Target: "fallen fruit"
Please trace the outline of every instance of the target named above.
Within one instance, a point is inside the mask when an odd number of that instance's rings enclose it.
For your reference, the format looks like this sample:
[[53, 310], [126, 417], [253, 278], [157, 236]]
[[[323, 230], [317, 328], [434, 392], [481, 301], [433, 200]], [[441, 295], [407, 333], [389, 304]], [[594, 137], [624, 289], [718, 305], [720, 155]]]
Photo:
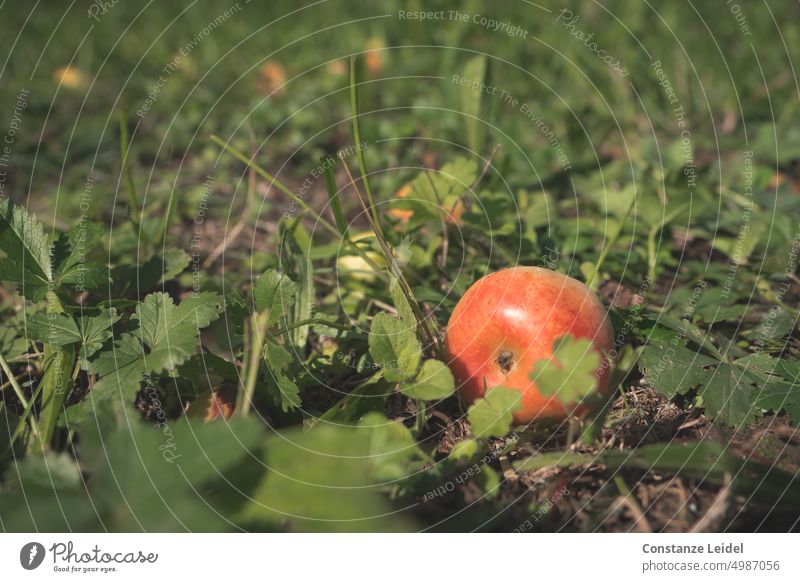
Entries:
[[379, 37], [372, 37], [366, 41], [365, 46], [366, 51], [365, 58], [366, 67], [369, 72], [374, 74], [378, 74], [382, 72], [384, 65], [383, 51], [385, 50], [385, 43], [383, 39]]
[[[340, 284], [352, 280], [364, 282], [374, 282], [377, 276], [373, 269], [362, 256], [355, 254], [344, 254], [353, 252], [345, 247], [337, 259], [337, 278]], [[374, 249], [378, 248], [377, 240], [373, 231], [366, 231], [351, 236], [351, 241], [358, 243], [368, 257], [379, 267], [384, 267], [387, 263], [384, 255]]]
[[[450, 224], [459, 224], [462, 216], [465, 210], [465, 207], [461, 199], [456, 199], [454, 203], [450, 206], [439, 207], [445, 221]], [[414, 215], [414, 211], [410, 209], [400, 208], [390, 208], [388, 214], [397, 219], [403, 224], [407, 224]], [[413, 182], [408, 182], [395, 192], [394, 198], [402, 200], [410, 196], [413, 192]]]
[[266, 61], [259, 69], [256, 84], [257, 89], [263, 94], [267, 96], [281, 93], [286, 80], [286, 73], [284, 68], [280, 63], [273, 61]]
[[514, 423], [521, 424], [543, 419], [564, 419], [569, 412], [556, 396], [545, 397], [540, 394], [535, 383], [529, 376], [537, 361], [551, 357], [555, 340], [568, 335], [578, 339], [590, 339], [601, 356], [601, 366], [596, 370], [597, 390], [605, 394], [608, 388], [609, 368], [606, 354], [612, 349], [613, 331], [606, 311], [595, 294], [581, 282], [559, 273], [539, 267], [513, 267], [485, 276], [471, 286], [458, 303], [451, 316], [445, 338], [449, 365], [456, 379], [460, 395], [467, 405], [484, 396], [484, 391], [500, 385], [522, 392], [522, 408], [514, 414]]
[[89, 76], [81, 70], [72, 66], [65, 66], [54, 69], [53, 76], [53, 80], [66, 88], [74, 90], [86, 90], [90, 84]]

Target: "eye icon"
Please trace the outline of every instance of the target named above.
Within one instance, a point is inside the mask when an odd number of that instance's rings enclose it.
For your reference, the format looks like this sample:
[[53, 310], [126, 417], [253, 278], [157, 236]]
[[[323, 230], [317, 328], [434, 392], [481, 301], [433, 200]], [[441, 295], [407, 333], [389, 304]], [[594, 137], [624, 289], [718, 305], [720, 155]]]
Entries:
[[45, 557], [45, 549], [43, 545], [37, 542], [30, 542], [23, 546], [20, 552], [20, 562], [23, 568], [27, 570], [33, 570], [40, 566]]

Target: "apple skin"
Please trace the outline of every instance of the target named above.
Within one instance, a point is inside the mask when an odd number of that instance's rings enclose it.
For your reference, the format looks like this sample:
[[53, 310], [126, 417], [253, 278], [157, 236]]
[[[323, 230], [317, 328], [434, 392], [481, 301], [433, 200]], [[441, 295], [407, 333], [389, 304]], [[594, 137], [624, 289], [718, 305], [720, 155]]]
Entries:
[[[535, 420], [564, 419], [569, 411], [556, 397], [543, 397], [529, 376], [536, 361], [551, 357], [554, 340], [566, 335], [591, 340], [601, 357], [602, 364], [596, 372], [598, 391], [607, 394], [610, 368], [606, 360], [613, 343], [613, 329], [606, 311], [594, 292], [576, 279], [544, 268], [523, 266], [504, 269], [486, 276], [471, 286], [458, 303], [449, 320], [445, 340], [449, 366], [455, 378], [462, 399], [467, 405], [484, 396], [484, 385], [490, 389], [500, 385], [523, 392], [522, 409], [514, 414], [514, 424], [525, 424]], [[510, 368], [502, 369], [500, 355], [509, 351], [513, 357]]]

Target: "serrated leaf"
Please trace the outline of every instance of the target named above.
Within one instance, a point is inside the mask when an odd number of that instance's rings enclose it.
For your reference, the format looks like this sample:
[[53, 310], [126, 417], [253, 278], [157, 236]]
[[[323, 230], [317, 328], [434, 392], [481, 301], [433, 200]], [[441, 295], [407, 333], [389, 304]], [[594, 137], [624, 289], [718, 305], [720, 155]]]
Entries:
[[60, 277], [60, 282], [80, 292], [86, 290], [97, 290], [106, 286], [109, 281], [109, 271], [106, 266], [98, 263], [90, 263], [88, 264], [80, 264], [70, 270]]
[[419, 369], [422, 351], [414, 329], [413, 324], [401, 320], [385, 313], [380, 313], [373, 319], [369, 336], [369, 351], [372, 358], [382, 367], [386, 380], [392, 382], [398, 382], [411, 379], [415, 377]]
[[393, 305], [397, 309], [399, 318], [405, 322], [415, 322], [416, 320], [412, 309], [407, 299], [400, 286], [398, 279], [392, 274], [390, 274], [389, 290]]
[[27, 326], [29, 337], [44, 343], [49, 343], [55, 345], [66, 345], [81, 341], [81, 334], [76, 321], [73, 317], [64, 314], [50, 313], [38, 313], [29, 319]]
[[89, 371], [101, 377], [94, 385], [91, 393], [93, 397], [108, 398], [120, 392], [125, 400], [130, 400], [139, 389], [142, 377], [146, 370], [144, 357], [146, 352], [139, 339], [130, 333], [121, 335], [119, 340], [115, 341], [110, 349], [103, 351], [93, 360], [89, 361]]
[[[386, 481], [386, 475], [409, 474], [410, 464], [402, 459], [407, 443], [393, 427], [384, 426], [388, 420], [379, 423], [370, 416], [366, 421], [370, 424], [344, 428], [320, 423], [311, 430], [294, 429], [270, 438], [264, 446], [263, 464], [269, 468], [264, 477], [249, 493], [250, 499], [240, 513], [240, 517], [249, 529], [262, 529], [269, 525], [284, 524], [294, 531], [393, 531], [411, 527], [404, 519], [388, 515], [390, 506], [374, 485], [376, 481]], [[416, 452], [416, 447], [408, 447], [409, 453]]]
[[409, 383], [404, 383], [400, 385], [400, 391], [408, 397], [427, 401], [444, 399], [453, 394], [455, 387], [454, 379], [450, 370], [445, 364], [437, 360], [432, 359], [425, 361], [418, 375], [414, 381]]
[[714, 365], [720, 362], [690, 350], [684, 346], [680, 339], [675, 342], [655, 341], [649, 342], [642, 350], [638, 363], [646, 380], [651, 387], [668, 398], [672, 398], [679, 394], [683, 395], [702, 383], [708, 374], [706, 367]]
[[83, 315], [76, 318], [64, 314], [48, 313], [37, 313], [28, 322], [28, 331], [31, 338], [50, 344], [62, 346], [80, 342], [80, 357], [83, 362], [95, 353], [106, 341], [112, 337], [111, 328], [120, 318], [115, 309], [101, 310], [100, 314], [95, 316]]
[[737, 370], [734, 366], [727, 364], [721, 364], [715, 370], [708, 372], [708, 376], [698, 391], [707, 416], [715, 420], [731, 426], [742, 427], [749, 421], [754, 419], [757, 411], [754, 405], [753, 393], [754, 387], [747, 379], [743, 370]]
[[596, 372], [600, 365], [600, 357], [594, 348], [592, 341], [585, 339], [576, 339], [570, 336], [566, 336], [554, 342], [553, 355], [550, 359], [540, 360], [535, 363], [530, 377], [536, 384], [538, 391], [545, 397], [556, 396], [564, 405], [571, 405], [579, 402], [586, 396], [595, 392], [597, 385]]
[[67, 232], [60, 235], [54, 244], [54, 266], [56, 274], [62, 274], [82, 261], [90, 251], [94, 249], [101, 239], [104, 231], [102, 226], [84, 219], [71, 227]]
[[300, 390], [296, 383], [288, 376], [287, 371], [295, 359], [287, 349], [273, 340], [269, 339], [265, 342], [263, 354], [267, 367], [267, 386], [270, 391], [270, 396], [275, 403], [279, 405], [284, 412], [295, 409], [301, 405]]
[[519, 391], [500, 386], [488, 390], [483, 398], [476, 401], [471, 405], [468, 411], [468, 419], [472, 428], [472, 433], [481, 438], [487, 438], [491, 436], [500, 437], [504, 436], [509, 432], [513, 418], [513, 413], [522, 408], [521, 395]]
[[153, 289], [166, 282], [171, 280], [184, 271], [192, 258], [183, 249], [169, 248], [159, 255], [153, 256], [142, 264], [132, 265], [121, 265], [113, 269], [112, 276], [114, 283], [114, 288], [117, 295], [132, 295], [139, 297], [142, 293]]
[[51, 256], [51, 242], [42, 225], [34, 215], [30, 214], [22, 207], [13, 205], [8, 198], [0, 199], [0, 250], [5, 256], [0, 262], [0, 280], [11, 281], [20, 284], [24, 294], [32, 294], [45, 288], [53, 279], [53, 270]]
[[298, 289], [296, 284], [287, 276], [272, 269], [269, 269], [259, 276], [253, 287], [253, 296], [257, 312], [269, 311], [267, 325], [272, 326], [288, 313], [295, 301]]
[[199, 343], [199, 331], [218, 318], [223, 307], [222, 297], [214, 293], [202, 293], [184, 300], [177, 306], [167, 294], [159, 292], [148, 295], [142, 303], [136, 307], [134, 319], [139, 321], [139, 330], [124, 335], [113, 345], [113, 349], [102, 352], [97, 358], [89, 363], [90, 372], [103, 376], [93, 390], [99, 392], [120, 389], [127, 398], [139, 388], [142, 376], [146, 371], [155, 373], [175, 369], [196, 353]]
[[282, 410], [286, 412], [293, 410], [301, 406], [302, 402], [300, 395], [300, 390], [296, 383], [284, 374], [279, 373], [275, 375], [275, 381], [278, 391], [278, 399]]
[[272, 369], [278, 371], [286, 371], [288, 367], [295, 359], [287, 349], [270, 338], [265, 342], [263, 354], [268, 366]]
[[755, 396], [756, 397], [755, 406], [762, 409], [771, 410], [777, 413], [784, 410], [796, 427], [800, 421], [800, 385], [783, 382], [773, 382], [757, 389]]

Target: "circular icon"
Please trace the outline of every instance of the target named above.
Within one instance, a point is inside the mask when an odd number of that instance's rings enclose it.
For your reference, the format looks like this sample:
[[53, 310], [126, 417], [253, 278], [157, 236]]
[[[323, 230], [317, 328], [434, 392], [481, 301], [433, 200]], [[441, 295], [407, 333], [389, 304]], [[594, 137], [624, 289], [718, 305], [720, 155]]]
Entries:
[[43, 545], [37, 542], [30, 542], [23, 546], [20, 552], [20, 562], [23, 568], [27, 570], [33, 570], [40, 566], [45, 557], [45, 549]]

